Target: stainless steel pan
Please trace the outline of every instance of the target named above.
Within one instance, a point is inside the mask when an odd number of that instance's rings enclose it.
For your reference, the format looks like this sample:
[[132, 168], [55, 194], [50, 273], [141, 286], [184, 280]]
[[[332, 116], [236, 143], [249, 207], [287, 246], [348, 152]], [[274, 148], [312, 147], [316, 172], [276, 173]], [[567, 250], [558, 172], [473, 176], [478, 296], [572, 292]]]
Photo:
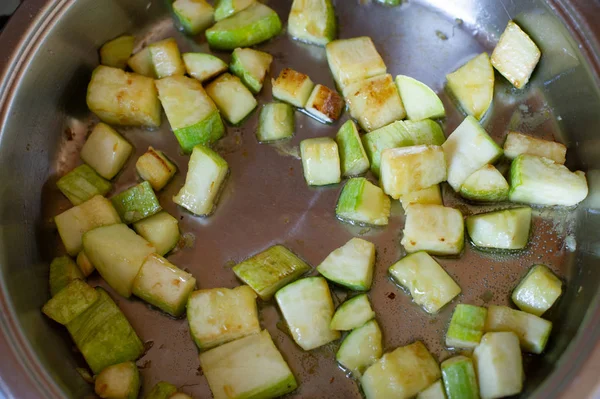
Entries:
[[[439, 90], [449, 112], [444, 126], [448, 135], [463, 118], [443, 92], [444, 76], [474, 54], [491, 49], [510, 18], [516, 19], [539, 43], [544, 55], [527, 89], [518, 93], [499, 77], [492, 111], [483, 124], [499, 143], [509, 128], [563, 141], [569, 148], [567, 166], [587, 170], [591, 188], [590, 197], [574, 211], [536, 210], [533, 241], [522, 256], [484, 254], [469, 248], [461, 258], [440, 260], [463, 288], [461, 302], [508, 304], [511, 289], [532, 263], [546, 263], [566, 280], [566, 293], [548, 315], [555, 327], [546, 355], [526, 358], [527, 385], [523, 396], [540, 398], [561, 397], [587, 397], [595, 391], [600, 370], [600, 306], [597, 288], [600, 282], [600, 90], [600, 2], [593, 0], [414, 0], [394, 10], [374, 4], [359, 5], [357, 0], [336, 0], [342, 38], [369, 34], [382, 54], [392, 74], [409, 74]], [[160, 0], [26, 0], [0, 36], [0, 168], [0, 392], [9, 398], [84, 397], [92, 391], [74, 369], [83, 362], [63, 330], [42, 317], [39, 309], [48, 297], [48, 263], [61, 246], [50, 219], [69, 205], [55, 188], [56, 179], [79, 162], [78, 152], [95, 119], [85, 107], [85, 92], [90, 73], [98, 61], [97, 48], [109, 39], [126, 32], [137, 34], [140, 45], [175, 34], [182, 50], [207, 51], [207, 44], [176, 34], [166, 5]], [[174, 263], [193, 272], [202, 288], [238, 285], [229, 266], [275, 242], [284, 243], [314, 265], [355, 234], [376, 242], [378, 253], [375, 282], [371, 296], [384, 332], [386, 350], [421, 338], [440, 361], [449, 354], [443, 345], [443, 336], [453, 305], [434, 317], [428, 316], [386, 278], [387, 267], [401, 256], [399, 237], [403, 223], [401, 207], [394, 205], [392, 223], [385, 229], [350, 228], [334, 219], [334, 207], [340, 188], [308, 189], [304, 183], [296, 146], [302, 138], [334, 134], [338, 126], [324, 126], [298, 113], [296, 137], [289, 143], [277, 146], [258, 145], [254, 137], [256, 114], [240, 128], [231, 128], [218, 146], [233, 170], [215, 215], [208, 219], [195, 218], [177, 208], [169, 198], [181, 185], [188, 165], [166, 123], [155, 132], [129, 128], [120, 130], [135, 146], [139, 156], [149, 144], [166, 151], [176, 162], [180, 172], [159, 199], [168, 212], [182, 217], [181, 228], [195, 238], [194, 244], [170, 257]], [[169, 380], [197, 398], [211, 397], [185, 320], [173, 320], [137, 300], [119, 299], [119, 304], [150, 349], [140, 361], [145, 390], [159, 380]], [[264, 304], [261, 311], [263, 325], [268, 328], [299, 378], [300, 388], [292, 397], [323, 398], [361, 397], [357, 385], [335, 366], [333, 345], [304, 354], [277, 325], [280, 317], [273, 304]], [[324, 50], [291, 41], [284, 35], [260, 47], [275, 55], [274, 74], [287, 65], [310, 75], [317, 82], [333, 86], [324, 57]], [[133, 156], [118, 181], [117, 191], [136, 182]], [[446, 188], [445, 203], [460, 207], [466, 214], [485, 209], [464, 204]], [[272, 0], [268, 2], [285, 21], [291, 0]], [[262, 103], [271, 97], [268, 84], [260, 97]], [[103, 284], [99, 278], [92, 278], [92, 284]]]

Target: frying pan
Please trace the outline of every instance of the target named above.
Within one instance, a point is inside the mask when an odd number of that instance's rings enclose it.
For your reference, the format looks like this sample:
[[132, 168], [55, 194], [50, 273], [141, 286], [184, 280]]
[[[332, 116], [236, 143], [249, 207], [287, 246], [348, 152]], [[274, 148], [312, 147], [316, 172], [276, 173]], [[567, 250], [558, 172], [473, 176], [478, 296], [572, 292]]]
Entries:
[[[575, 210], [536, 208], [532, 241], [522, 255], [477, 252], [469, 245], [462, 257], [438, 259], [463, 288], [462, 296], [435, 316], [428, 316], [386, 278], [387, 267], [403, 255], [399, 242], [404, 219], [400, 204], [394, 204], [390, 225], [384, 229], [352, 227], [335, 220], [334, 211], [340, 187], [308, 188], [303, 179], [297, 148], [300, 139], [335, 134], [339, 124], [327, 127], [297, 112], [296, 137], [288, 143], [262, 146], [253, 138], [257, 123], [257, 112], [240, 127], [228, 127], [227, 135], [216, 146], [233, 171], [213, 217], [198, 219], [177, 208], [170, 198], [182, 186], [188, 159], [180, 153], [166, 121], [156, 132], [134, 128], [118, 129], [137, 149], [118, 178], [115, 193], [137, 182], [133, 165], [149, 144], [164, 151], [178, 164], [178, 175], [159, 196], [163, 207], [178, 218], [189, 245], [169, 257], [173, 263], [194, 273], [200, 288], [238, 286], [230, 266], [274, 243], [283, 243], [314, 266], [354, 235], [375, 242], [378, 252], [374, 284], [370, 295], [383, 330], [386, 351], [420, 338], [440, 361], [452, 354], [443, 346], [443, 336], [455, 303], [508, 304], [511, 290], [532, 264], [545, 263], [566, 281], [564, 296], [546, 316], [555, 324], [545, 355], [525, 357], [527, 381], [522, 397], [592, 397], [596, 391], [600, 372], [600, 302], [597, 288], [600, 283], [600, 44], [600, 2], [592, 0], [412, 0], [395, 9], [353, 0], [336, 0], [341, 37], [371, 36], [392, 74], [407, 74], [427, 83], [439, 93], [449, 113], [443, 124], [448, 135], [464, 118], [444, 92], [444, 77], [478, 52], [491, 50], [509, 20], [514, 18], [542, 48], [542, 59], [526, 89], [518, 92], [498, 75], [493, 107], [482, 123], [499, 144], [509, 129], [560, 141], [568, 146], [567, 166], [587, 172], [591, 193]], [[175, 30], [167, 4], [158, 0], [26, 0], [0, 35], [0, 296], [0, 396], [19, 398], [87, 397], [93, 391], [74, 369], [83, 364], [65, 331], [43, 317], [39, 309], [48, 298], [48, 264], [62, 248], [51, 218], [70, 206], [56, 189], [55, 180], [79, 163], [78, 152], [96, 119], [87, 109], [84, 96], [91, 72], [98, 62], [97, 50], [101, 44], [123, 33], [134, 33], [139, 46], [174, 35], [183, 51], [209, 51], [203, 38], [187, 38]], [[145, 391], [159, 380], [168, 380], [199, 399], [211, 396], [185, 321], [169, 318], [140, 301], [120, 298], [109, 290], [149, 349], [139, 361]], [[318, 398], [360, 398], [359, 388], [334, 364], [335, 344], [303, 353], [285, 333], [279, 313], [272, 303], [260, 304], [261, 324], [268, 329], [299, 380], [300, 388], [289, 397]], [[334, 87], [322, 49], [292, 41], [284, 34], [259, 48], [274, 55], [272, 75], [289, 66], [309, 75], [313, 81]], [[445, 186], [444, 204], [459, 207], [466, 215], [495, 208], [465, 204]], [[285, 23], [290, 7], [290, 0], [269, 0]], [[259, 97], [261, 104], [271, 99], [269, 83]], [[347, 293], [335, 289], [336, 300], [342, 301]], [[99, 277], [92, 277], [90, 284], [106, 286]], [[228, 62], [229, 54], [217, 54]]]

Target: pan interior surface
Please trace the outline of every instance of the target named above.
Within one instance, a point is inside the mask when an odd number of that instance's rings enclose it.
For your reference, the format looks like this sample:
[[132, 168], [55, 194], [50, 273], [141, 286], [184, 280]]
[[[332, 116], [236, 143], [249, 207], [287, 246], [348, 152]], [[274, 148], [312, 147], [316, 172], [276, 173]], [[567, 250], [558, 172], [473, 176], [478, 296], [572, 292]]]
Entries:
[[[456, 303], [509, 305], [511, 291], [532, 264], [546, 264], [566, 282], [564, 295], [546, 316], [555, 326], [544, 356], [525, 356], [527, 381], [523, 396], [552, 397], [576, 370], [577, 348], [596, 345], [598, 306], [596, 294], [600, 276], [597, 266], [600, 253], [600, 142], [596, 135], [600, 120], [600, 92], [577, 44], [546, 2], [532, 0], [412, 1], [395, 8], [337, 0], [340, 38], [371, 36], [392, 75], [407, 74], [431, 86], [440, 94], [448, 114], [442, 125], [448, 136], [464, 117], [444, 90], [445, 76], [478, 53], [491, 51], [510, 18], [516, 20], [540, 46], [543, 57], [526, 89], [518, 91], [497, 73], [493, 107], [482, 123], [499, 145], [509, 129], [563, 142], [568, 148], [567, 167], [587, 171], [590, 197], [576, 209], [535, 209], [532, 238], [525, 252], [517, 254], [481, 252], [468, 245], [460, 258], [439, 258], [439, 262], [462, 287], [461, 296], [435, 316], [428, 315], [387, 278], [387, 268], [404, 255], [399, 244], [405, 219], [399, 202], [394, 201], [390, 223], [385, 229], [349, 226], [335, 220], [335, 206], [341, 187], [308, 188], [303, 178], [298, 146], [305, 137], [333, 136], [349, 114], [332, 126], [320, 124], [304, 114], [296, 113], [296, 135], [289, 143], [270, 145], [256, 143], [257, 110], [239, 127], [230, 127], [215, 147], [232, 169], [214, 216], [195, 218], [176, 206], [171, 199], [184, 182], [188, 157], [182, 155], [165, 119], [160, 129], [117, 128], [136, 148], [108, 197], [138, 182], [134, 162], [150, 145], [165, 152], [177, 164], [178, 174], [158, 196], [164, 209], [179, 219], [187, 244], [168, 259], [197, 278], [199, 288], [232, 287], [239, 285], [230, 266], [274, 244], [282, 243], [315, 267], [333, 250], [357, 235], [377, 245], [377, 262], [370, 296], [384, 335], [384, 350], [388, 351], [418, 339], [423, 341], [440, 362], [454, 354], [443, 345], [446, 327]], [[137, 36], [137, 48], [163, 38], [175, 36], [182, 51], [209, 51], [203, 38], [188, 38], [175, 29], [168, 7], [160, 0], [82, 0], [56, 2], [51, 18], [24, 57], [22, 67], [0, 101], [0, 284], [16, 327], [41, 369], [68, 397], [83, 397], [92, 391], [75, 370], [84, 363], [64, 330], [42, 316], [40, 309], [48, 297], [48, 265], [62, 248], [51, 218], [71, 206], [55, 187], [57, 179], [80, 163], [78, 153], [97, 119], [85, 107], [86, 87], [93, 69], [98, 63], [97, 49], [106, 41], [127, 32]], [[149, 349], [139, 361], [145, 393], [158, 381], [167, 380], [198, 399], [211, 396], [199, 365], [197, 349], [190, 337], [187, 321], [170, 318], [137, 299], [126, 300], [117, 296], [97, 275], [88, 281], [108, 289]], [[335, 363], [336, 343], [306, 353], [285, 333], [284, 321], [273, 303], [260, 303], [261, 320], [288, 361], [301, 386], [290, 397], [325, 398], [361, 398], [359, 387]], [[274, 55], [271, 77], [287, 66], [307, 74], [315, 82], [335, 87], [322, 48], [294, 42], [285, 34], [257, 47]], [[469, 205], [444, 186], [444, 203], [468, 215], [502, 207]], [[266, 1], [286, 22], [291, 0]], [[259, 104], [271, 101], [271, 86], [268, 82], [259, 96]], [[335, 302], [343, 302], [348, 292], [335, 288]], [[230, 54], [215, 53], [228, 62]]]

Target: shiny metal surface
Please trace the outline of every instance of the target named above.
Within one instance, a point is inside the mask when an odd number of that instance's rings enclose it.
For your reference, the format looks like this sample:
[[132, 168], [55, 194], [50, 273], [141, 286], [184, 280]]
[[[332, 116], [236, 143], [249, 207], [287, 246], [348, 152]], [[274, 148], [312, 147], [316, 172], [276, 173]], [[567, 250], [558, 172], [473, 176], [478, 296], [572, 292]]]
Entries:
[[[296, 134], [292, 142], [276, 145], [259, 145], [254, 138], [257, 112], [240, 128], [228, 127], [227, 135], [216, 147], [231, 166], [231, 174], [215, 215], [207, 219], [193, 217], [175, 206], [170, 199], [183, 183], [187, 163], [165, 121], [159, 130], [117, 129], [135, 145], [136, 151], [117, 180], [115, 193], [137, 182], [133, 165], [149, 144], [166, 152], [180, 171], [159, 197], [164, 208], [179, 218], [182, 231], [195, 241], [168, 258], [194, 274], [201, 288], [239, 285], [229, 266], [275, 243], [283, 243], [315, 267], [333, 249], [357, 235], [375, 242], [378, 252], [374, 285], [370, 295], [383, 330], [386, 351], [421, 338], [440, 361], [452, 354], [443, 347], [443, 334], [456, 302], [508, 304], [510, 290], [533, 263], [545, 263], [566, 280], [566, 293], [548, 316], [556, 325], [545, 356], [526, 357], [526, 397], [584, 397], [592, 393], [598, 381], [588, 373], [600, 364], [600, 353], [582, 368], [600, 337], [600, 309], [598, 296], [600, 244], [600, 112], [598, 31], [599, 5], [595, 1], [481, 0], [414, 0], [396, 9], [337, 0], [341, 37], [370, 35], [386, 61], [390, 74], [407, 74], [423, 81], [439, 91], [449, 113], [443, 127], [448, 135], [463, 118], [443, 92], [444, 76], [477, 52], [490, 51], [510, 18], [516, 19], [540, 45], [544, 56], [527, 89], [519, 93], [498, 75], [493, 105], [483, 124], [499, 143], [509, 128], [564, 142], [569, 148], [567, 165], [588, 171], [592, 195], [574, 211], [537, 209], [532, 242], [521, 256], [481, 253], [469, 246], [460, 258], [437, 258], [464, 289], [460, 297], [438, 315], [429, 317], [387, 279], [386, 268], [403, 255], [399, 243], [403, 222], [402, 207], [394, 203], [392, 221], [386, 229], [366, 229], [347, 226], [334, 219], [334, 208], [341, 186], [313, 189], [305, 186], [297, 146], [303, 138], [334, 134], [348, 114], [333, 126], [325, 126], [297, 112]], [[30, 0], [23, 5], [0, 37], [0, 61], [5, 69], [0, 81], [0, 333], [0, 389], [8, 398], [83, 397], [92, 391], [73, 368], [83, 363], [64, 330], [44, 318], [39, 310], [48, 297], [47, 281], [49, 260], [62, 250], [50, 218], [70, 206], [54, 186], [57, 179], [78, 163], [78, 151], [95, 120], [85, 106], [85, 90], [91, 71], [98, 63], [97, 49], [102, 43], [122, 33], [135, 33], [141, 45], [175, 35], [183, 51], [207, 51], [206, 43], [186, 38], [175, 30], [164, 2], [157, 0]], [[146, 390], [159, 380], [169, 380], [197, 398], [211, 397], [185, 320], [171, 319], [136, 299], [128, 300], [113, 295], [149, 349], [138, 363], [142, 368], [143, 386]], [[290, 364], [301, 386], [291, 397], [324, 398], [360, 398], [359, 388], [334, 364], [335, 343], [305, 354], [277, 325], [281, 318], [274, 304], [261, 304], [261, 320]], [[284, 35], [259, 47], [275, 56], [272, 76], [288, 66], [310, 75], [315, 82], [333, 86], [322, 49], [291, 41]], [[468, 214], [488, 208], [463, 203], [446, 186], [443, 200]], [[268, 2], [285, 21], [291, 0], [272, 0]], [[262, 104], [270, 99], [269, 83], [259, 97]], [[106, 285], [96, 276], [90, 283]], [[339, 301], [346, 293], [336, 289]], [[230, 55], [218, 53], [226, 61]]]

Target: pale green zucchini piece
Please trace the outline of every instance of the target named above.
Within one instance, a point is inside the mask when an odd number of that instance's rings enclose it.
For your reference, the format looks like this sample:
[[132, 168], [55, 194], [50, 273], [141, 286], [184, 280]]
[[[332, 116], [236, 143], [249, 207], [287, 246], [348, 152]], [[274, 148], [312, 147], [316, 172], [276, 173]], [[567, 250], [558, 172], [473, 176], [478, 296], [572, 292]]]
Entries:
[[163, 210], [149, 182], [145, 181], [120, 193], [111, 198], [113, 205], [119, 214], [122, 221], [127, 224], [131, 224], [151, 216]]
[[110, 226], [99, 227], [84, 234], [83, 239], [83, 247], [86, 254], [104, 279], [116, 292], [125, 297], [131, 296], [133, 282], [147, 256], [155, 251], [154, 247], [144, 239], [136, 234], [124, 224], [115, 224]]
[[313, 89], [311, 94], [304, 105], [305, 111], [319, 121], [325, 123], [333, 123], [334, 121], [338, 120], [344, 107], [344, 101], [337, 92], [321, 84], [317, 84]]
[[177, 387], [170, 383], [164, 381], [160, 381], [154, 385], [154, 386], [150, 391], [145, 397], [145, 399], [171, 399], [173, 395], [177, 393]]
[[334, 307], [327, 281], [322, 277], [308, 277], [296, 281], [282, 288], [275, 294], [275, 298], [295, 342], [303, 349], [307, 351], [314, 349], [340, 338], [340, 333], [330, 328], [330, 325], [334, 311]]
[[508, 199], [509, 187], [508, 183], [502, 174], [493, 165], [487, 164], [470, 175], [464, 182], [460, 188], [460, 194], [462, 197], [473, 201], [496, 202], [504, 201]]
[[300, 149], [305, 180], [309, 186], [319, 186], [339, 183], [341, 179], [340, 161], [337, 143], [332, 138], [326, 137], [306, 139], [300, 143]]
[[341, 220], [353, 224], [362, 224], [383, 226], [387, 225], [391, 210], [391, 202], [389, 197], [385, 194], [381, 188], [371, 183], [365, 178], [351, 178], [345, 185], [339, 198], [336, 209], [336, 217]]
[[68, 284], [65, 288], [61, 290], [55, 295], [43, 306], [42, 311], [46, 316], [63, 325], [67, 324], [81, 314], [95, 302], [99, 296], [96, 290], [80, 279], [75, 279]]
[[169, 181], [175, 174], [177, 170], [176, 166], [166, 157], [162, 151], [157, 150], [150, 146], [147, 151], [136, 161], [136, 170], [142, 179], [147, 180], [155, 191], [160, 191]]
[[153, 78], [126, 72], [120, 69], [100, 65], [92, 73], [91, 81], [88, 86], [86, 99], [88, 108], [104, 122], [119, 125], [158, 127], [161, 123], [161, 108]]
[[150, 54], [150, 49], [147, 47], [145, 47], [129, 58], [127, 65], [136, 73], [147, 77], [156, 78]]
[[272, 79], [272, 93], [273, 97], [299, 108], [303, 108], [307, 102], [311, 94], [314, 87], [314, 84], [310, 78], [306, 75], [289, 68], [284, 68], [276, 79]]
[[232, 59], [230, 69], [233, 74], [239, 77], [244, 84], [248, 87], [253, 94], [257, 94], [261, 91], [266, 75], [270, 68], [273, 58], [270, 54], [249, 48], [236, 48], [232, 54]]
[[349, 331], [362, 326], [369, 321], [375, 318], [375, 313], [372, 308], [367, 294], [361, 294], [347, 300], [343, 304], [339, 306], [334, 315], [331, 322], [330, 327], [335, 330], [342, 331]]
[[584, 200], [588, 194], [588, 185], [584, 172], [580, 171], [572, 172], [565, 166], [546, 158], [524, 154], [519, 156], [512, 162], [510, 172], [510, 187], [509, 197], [510, 201], [522, 203], [552, 206], [552, 205], [573, 206]]
[[214, 399], [226, 399], [275, 398], [286, 394], [296, 389], [298, 385], [289, 367], [273, 342], [267, 330], [263, 330], [262, 332], [245, 337], [200, 354], [200, 363], [213, 395]]
[[531, 224], [531, 208], [527, 207], [522, 207], [475, 215], [468, 216], [466, 220], [466, 227], [471, 240], [475, 246], [486, 248], [509, 249], [524, 249], [527, 245], [529, 239]]
[[336, 141], [338, 145], [341, 165], [341, 172], [344, 177], [355, 176], [363, 174], [367, 172], [370, 166], [368, 157], [364, 148], [356, 125], [352, 120], [349, 120], [343, 124], [336, 135]]
[[197, 346], [202, 350], [209, 349], [261, 331], [258, 318], [255, 292], [249, 286], [240, 286], [233, 289], [222, 288], [206, 289], [195, 291], [189, 296], [187, 307], [187, 316], [191, 335]]
[[513, 21], [509, 21], [494, 50], [491, 59], [492, 65], [515, 87], [519, 89], [523, 88], [528, 82], [532, 73], [539, 61], [541, 56], [540, 50], [527, 34]]
[[201, 82], [204, 82], [213, 78], [228, 70], [228, 65], [219, 58], [211, 54], [199, 53], [183, 53], [182, 58], [189, 75]]
[[294, 0], [292, 4], [288, 20], [288, 33], [294, 38], [303, 42], [323, 46], [335, 39], [337, 32], [337, 23], [334, 9], [331, 0]]
[[567, 147], [561, 143], [542, 139], [515, 132], [509, 132], [504, 143], [504, 154], [507, 158], [512, 160], [522, 154], [534, 155], [550, 159], [559, 164], [565, 164]]
[[95, 268], [87, 256], [84, 251], [80, 251], [77, 256], [76, 261], [77, 265], [85, 277], [87, 277], [92, 274], [95, 269]]
[[518, 308], [528, 313], [540, 316], [553, 306], [562, 293], [562, 282], [547, 266], [541, 265], [535, 265], [529, 271], [512, 293], [512, 301], [516, 304]]
[[98, 123], [94, 128], [82, 148], [80, 155], [82, 160], [90, 166], [101, 176], [106, 179], [110, 180], [120, 171], [133, 151], [133, 146], [117, 132], [109, 126], [103, 123]]
[[402, 2], [402, 0], [375, 0], [378, 1], [378, 2], [388, 6], [397, 6], [401, 4]]
[[259, 296], [262, 300], [267, 301], [281, 288], [294, 281], [312, 268], [309, 265], [285, 247], [281, 245], [275, 245], [247, 259], [232, 268], [237, 277], [252, 288]]
[[247, 8], [251, 5], [255, 3], [256, 0], [216, 0], [215, 7], [215, 20], [219, 21], [235, 14]]
[[282, 28], [281, 20], [275, 11], [261, 3], [255, 2], [255, 3], [235, 14], [225, 19], [219, 21], [206, 31], [206, 38], [211, 48], [222, 50], [233, 50], [239, 47], [249, 47], [267, 41], [280, 33]]
[[441, 363], [442, 376], [446, 392], [448, 399], [479, 399], [479, 390], [473, 362], [471, 359], [465, 356], [455, 356]]
[[169, 38], [153, 43], [148, 46], [152, 63], [156, 77], [160, 79], [176, 75], [184, 75], [186, 71], [181, 56], [177, 43], [174, 38]]
[[135, 38], [133, 36], [123, 35], [104, 44], [100, 49], [100, 63], [106, 66], [123, 69], [127, 66], [127, 62], [131, 55], [133, 50]]
[[434, 91], [429, 87], [423, 83], [411, 77], [403, 75], [397, 75], [395, 81], [397, 85], [408, 119], [413, 120], [433, 119], [440, 118], [445, 116], [445, 109], [443, 103]]
[[447, 86], [453, 96], [455, 97], [463, 111], [480, 121], [486, 113], [492, 103], [494, 90], [494, 71], [489, 57], [487, 53], [483, 53], [475, 57], [455, 71], [447, 75]]
[[96, 394], [101, 398], [122, 399], [137, 399], [141, 384], [138, 368], [133, 361], [126, 362], [110, 366], [104, 369], [96, 376], [94, 389]]
[[194, 146], [190, 159], [185, 183], [177, 195], [173, 197], [173, 201], [196, 215], [207, 216], [213, 212], [221, 190], [229, 169], [227, 162], [212, 150], [201, 145]]
[[474, 351], [474, 360], [480, 393], [482, 399], [493, 399], [515, 395], [521, 392], [523, 387], [524, 376], [522, 357], [518, 338], [513, 332], [498, 332], [494, 333], [486, 333], [483, 337], [480, 344]]
[[354, 330], [345, 338], [336, 354], [336, 360], [342, 367], [351, 372], [355, 378], [359, 378], [366, 369], [380, 359], [383, 353], [382, 344], [382, 333], [379, 326], [375, 320], [372, 320]]
[[206, 86], [206, 92], [215, 103], [227, 121], [234, 125], [238, 124], [243, 120], [257, 107], [258, 103], [252, 94], [237, 76], [232, 75], [228, 73], [224, 73]]
[[178, 392], [169, 397], [169, 399], [192, 399], [192, 397], [186, 394], [181, 392]]
[[273, 102], [264, 105], [260, 112], [259, 123], [256, 135], [259, 142], [270, 142], [290, 138], [294, 135], [295, 127], [295, 119], [294, 110], [291, 105], [284, 103], [280, 103]]
[[78, 205], [97, 195], [104, 195], [112, 189], [112, 184], [99, 175], [89, 166], [84, 164], [77, 167], [62, 177], [57, 182], [57, 186], [62, 193], [66, 196], [73, 205]]
[[447, 399], [446, 396], [445, 389], [443, 385], [441, 380], [438, 380], [427, 388], [419, 393], [415, 399]]
[[196, 35], [202, 32], [214, 23], [214, 8], [204, 0], [175, 0], [172, 5], [174, 13], [186, 33], [192, 35]]
[[134, 230], [141, 236], [153, 245], [156, 249], [156, 253], [162, 256], [166, 254], [176, 246], [180, 238], [180, 233], [177, 219], [165, 211], [161, 211], [154, 215], [139, 221], [133, 224]]
[[329, 280], [353, 290], [362, 291], [369, 290], [371, 286], [375, 261], [375, 245], [368, 241], [355, 237], [339, 248], [330, 253], [317, 268], [317, 271]]
[[440, 186], [441, 185], [437, 184], [430, 187], [417, 191], [409, 193], [402, 195], [399, 199], [405, 212], [411, 204], [426, 204], [443, 205], [442, 196]]
[[485, 326], [487, 315], [487, 308], [465, 304], [458, 304], [454, 310], [446, 336], [445, 342], [448, 347], [453, 348], [460, 348], [473, 349], [479, 344], [485, 331]]
[[184, 153], [190, 153], [196, 145], [200, 144], [208, 146], [214, 143], [224, 135], [225, 129], [217, 107], [205, 91], [200, 82], [194, 79], [181, 76], [175, 76], [156, 81], [159, 97], [173, 131]]
[[552, 323], [535, 315], [503, 306], [497, 306], [493, 305], [488, 307], [488, 312], [485, 329], [489, 332], [494, 332], [509, 331], [513, 332], [518, 336], [522, 349], [526, 352], [537, 354], [541, 354], [544, 350], [552, 329]]
[[389, 353], [384, 354], [382, 358], [367, 369], [361, 379], [362, 388], [367, 399], [388, 399], [392, 398], [405, 399], [413, 397], [436, 381], [441, 378], [440, 368], [423, 343], [417, 341], [409, 345], [400, 347]]
[[406, 211], [406, 220], [401, 243], [408, 253], [423, 251], [436, 255], [459, 255], [464, 246], [464, 223], [462, 213], [458, 210], [453, 208], [429, 204], [415, 204], [408, 207]]

